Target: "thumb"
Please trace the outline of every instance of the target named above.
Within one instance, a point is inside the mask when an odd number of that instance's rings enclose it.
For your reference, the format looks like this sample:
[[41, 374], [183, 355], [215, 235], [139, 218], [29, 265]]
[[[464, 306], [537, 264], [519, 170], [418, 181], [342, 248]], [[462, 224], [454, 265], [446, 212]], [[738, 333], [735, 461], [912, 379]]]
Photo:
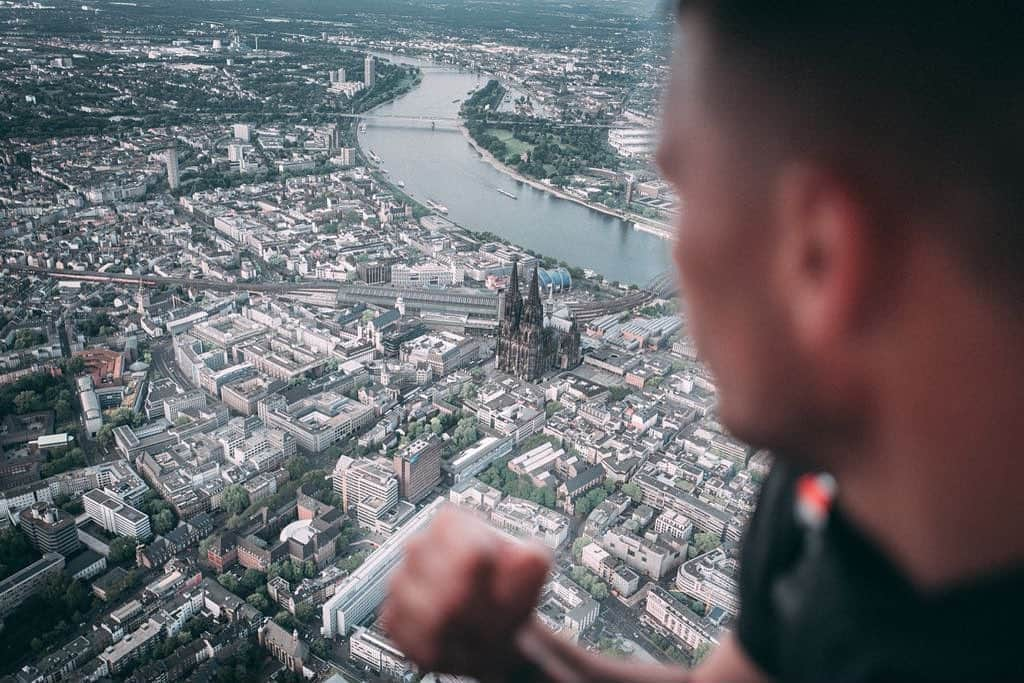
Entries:
[[493, 579], [494, 597], [497, 603], [503, 606], [518, 618], [524, 618], [530, 614], [538, 599], [551, 565], [551, 555], [545, 547], [535, 543], [519, 542], [502, 543]]

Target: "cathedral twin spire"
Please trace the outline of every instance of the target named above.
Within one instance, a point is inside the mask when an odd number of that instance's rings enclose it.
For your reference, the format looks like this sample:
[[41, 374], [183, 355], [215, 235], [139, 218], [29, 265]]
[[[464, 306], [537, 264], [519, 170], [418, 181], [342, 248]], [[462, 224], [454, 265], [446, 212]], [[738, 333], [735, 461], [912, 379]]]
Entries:
[[567, 333], [545, 325], [545, 311], [540, 292], [539, 268], [534, 269], [525, 302], [520, 289], [518, 263], [514, 259], [505, 298], [505, 308], [497, 330], [496, 361], [498, 369], [528, 381], [540, 379], [547, 370], [573, 368], [580, 363], [580, 333], [575, 320]]
[[524, 303], [519, 283], [518, 260], [514, 258], [506, 298], [505, 318], [512, 322], [513, 328], [518, 328], [521, 323], [532, 324], [542, 326], [544, 321], [544, 314], [543, 305], [540, 294], [539, 275], [539, 266], [535, 266], [529, 286], [528, 298]]

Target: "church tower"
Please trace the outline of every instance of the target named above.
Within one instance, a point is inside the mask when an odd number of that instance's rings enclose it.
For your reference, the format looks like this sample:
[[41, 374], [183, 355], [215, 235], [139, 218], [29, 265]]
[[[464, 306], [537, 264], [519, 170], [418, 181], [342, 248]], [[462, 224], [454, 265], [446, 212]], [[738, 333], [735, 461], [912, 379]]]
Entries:
[[557, 368], [568, 369], [580, 364], [580, 333], [575, 321], [568, 332], [562, 332], [549, 325], [544, 304], [540, 292], [539, 268], [535, 268], [530, 281], [527, 297], [525, 302], [519, 287], [518, 263], [513, 261], [513, 268], [504, 298], [504, 308], [499, 322], [496, 349], [498, 370], [514, 375], [526, 381], [538, 380], [547, 372]]

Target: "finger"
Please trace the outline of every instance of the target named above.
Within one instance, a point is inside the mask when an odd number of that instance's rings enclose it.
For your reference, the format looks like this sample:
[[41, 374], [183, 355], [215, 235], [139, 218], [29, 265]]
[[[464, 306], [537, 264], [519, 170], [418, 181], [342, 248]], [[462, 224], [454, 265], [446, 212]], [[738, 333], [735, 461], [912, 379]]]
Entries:
[[532, 610], [536, 603], [548, 574], [551, 564], [551, 556], [547, 549], [535, 543], [519, 542], [509, 542], [502, 544], [496, 564], [497, 570], [492, 591], [495, 602], [510, 610], [519, 619], [525, 618]]
[[409, 582], [395, 586], [382, 612], [383, 625], [387, 634], [406, 655], [425, 671], [431, 671], [438, 667], [441, 657], [440, 647], [442, 642], [441, 638], [439, 610], [427, 584], [411, 579]]

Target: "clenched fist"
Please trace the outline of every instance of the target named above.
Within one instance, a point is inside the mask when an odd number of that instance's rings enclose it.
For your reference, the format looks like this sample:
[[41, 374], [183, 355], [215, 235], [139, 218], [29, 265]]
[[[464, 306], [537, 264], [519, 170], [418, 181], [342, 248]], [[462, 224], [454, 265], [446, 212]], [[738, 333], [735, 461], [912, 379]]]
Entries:
[[425, 672], [430, 671], [474, 676], [483, 680], [505, 680], [510, 672], [521, 666], [517, 648], [517, 636], [530, 619], [549, 568], [550, 558], [543, 548], [508, 539], [467, 513], [451, 507], [443, 509], [426, 530], [407, 544], [403, 561], [391, 576], [388, 596], [381, 617], [385, 628], [398, 647]]

